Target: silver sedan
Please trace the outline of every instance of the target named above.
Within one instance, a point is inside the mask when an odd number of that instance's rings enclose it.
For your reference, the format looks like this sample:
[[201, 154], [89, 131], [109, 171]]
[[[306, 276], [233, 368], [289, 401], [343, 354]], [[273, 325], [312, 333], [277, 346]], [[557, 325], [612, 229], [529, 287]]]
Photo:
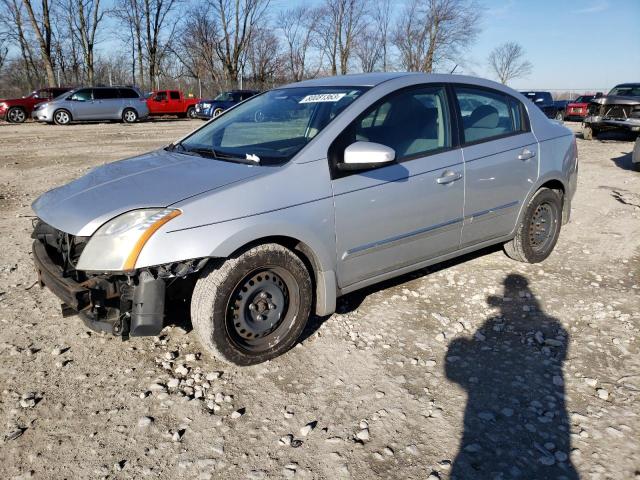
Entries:
[[541, 262], [553, 251], [563, 223], [569, 220], [579, 161], [573, 132], [551, 120], [519, 93], [493, 82], [472, 77], [410, 73], [379, 73], [318, 79], [292, 84], [260, 94], [235, 107], [163, 149], [101, 167], [76, 180], [42, 195], [32, 206], [39, 219], [34, 231], [34, 259], [42, 282], [61, 298], [67, 312], [77, 312], [89, 326], [125, 336], [158, 334], [165, 321], [165, 304], [179, 298], [191, 299], [191, 320], [204, 346], [223, 360], [243, 365], [266, 361], [294, 346], [312, 312], [323, 317], [334, 312], [337, 298], [360, 288], [494, 244], [502, 244], [507, 255], [520, 262]]

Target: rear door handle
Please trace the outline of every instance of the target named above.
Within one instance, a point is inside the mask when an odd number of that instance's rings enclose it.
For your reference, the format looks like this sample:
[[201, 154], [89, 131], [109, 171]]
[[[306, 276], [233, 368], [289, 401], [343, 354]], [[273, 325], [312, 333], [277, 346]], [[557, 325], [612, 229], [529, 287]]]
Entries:
[[449, 171], [451, 170], [447, 170], [441, 175], [443, 176], [438, 177], [436, 180], [438, 184], [448, 184], [461, 179], [463, 175], [459, 172]]
[[518, 159], [524, 161], [529, 159], [535, 157], [536, 154], [528, 149], [524, 149], [518, 156]]

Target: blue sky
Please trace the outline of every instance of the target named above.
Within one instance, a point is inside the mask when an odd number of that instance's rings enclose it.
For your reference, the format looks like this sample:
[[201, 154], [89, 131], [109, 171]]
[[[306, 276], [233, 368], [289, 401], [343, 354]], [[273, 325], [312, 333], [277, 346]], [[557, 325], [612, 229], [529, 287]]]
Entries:
[[[485, 7], [481, 32], [476, 43], [465, 58], [465, 66], [459, 73], [467, 73], [479, 76], [492, 77], [486, 65], [486, 59], [489, 53], [496, 45], [508, 41], [517, 41], [524, 47], [528, 59], [533, 65], [532, 73], [526, 78], [513, 81], [511, 87], [560, 90], [569, 89], [607, 89], [618, 83], [633, 81], [640, 82], [640, 0], [477, 0]], [[309, 2], [309, 0], [273, 0], [272, 4], [276, 9]], [[400, 11], [406, 0], [394, 0], [395, 10]]]

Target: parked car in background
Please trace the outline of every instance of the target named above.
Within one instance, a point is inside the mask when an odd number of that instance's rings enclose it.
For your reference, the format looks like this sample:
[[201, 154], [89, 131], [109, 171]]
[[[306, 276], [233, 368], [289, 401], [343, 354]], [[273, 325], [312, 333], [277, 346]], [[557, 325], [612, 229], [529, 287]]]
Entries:
[[128, 124], [147, 117], [149, 113], [145, 99], [142, 93], [134, 87], [81, 87], [68, 92], [51, 101], [37, 105], [32, 114], [33, 118], [37, 121], [65, 125], [73, 121], [120, 120]]
[[231, 90], [233, 91], [223, 92], [213, 99], [202, 99], [196, 106], [196, 117], [206, 120], [216, 117], [222, 113], [227, 109], [259, 93], [257, 90]]
[[582, 120], [587, 116], [588, 112], [588, 108], [590, 103], [598, 94], [591, 95], [584, 95], [580, 96], [567, 104], [567, 108], [565, 112], [565, 119], [570, 120]]
[[15, 99], [6, 99], [0, 100], [0, 118], [12, 123], [21, 123], [30, 117], [35, 106], [52, 99], [70, 90], [72, 87], [53, 87], [51, 88], [43, 88], [35, 91], [21, 98]]
[[[338, 296], [494, 244], [503, 244], [507, 254], [516, 261], [539, 263], [552, 253], [563, 224], [568, 221], [577, 180], [578, 155], [573, 131], [546, 119], [543, 113], [511, 88], [486, 80], [465, 76], [394, 72], [321, 78], [284, 86], [251, 98], [164, 149], [95, 168], [81, 178], [41, 195], [31, 206], [39, 220], [34, 227], [33, 259], [41, 282], [61, 298], [67, 312], [78, 311], [89, 326], [119, 335], [156, 335], [163, 329], [165, 302], [190, 299], [192, 325], [203, 346], [223, 360], [242, 365], [260, 363], [284, 353], [296, 343], [312, 313], [322, 316], [334, 313]], [[459, 103], [474, 109], [462, 115]], [[281, 110], [282, 115], [258, 115]]]
[[526, 92], [519, 92], [534, 103], [548, 118], [560, 121], [564, 120], [564, 112], [556, 105], [550, 92], [540, 91], [524, 91]]
[[151, 116], [175, 115], [181, 118], [196, 118], [196, 111], [195, 106], [201, 100], [197, 98], [185, 97], [181, 91], [177, 90], [156, 90], [151, 92], [147, 99], [147, 105]]
[[621, 130], [636, 135], [640, 132], [640, 83], [624, 83], [616, 86], [605, 96], [593, 99], [590, 104], [588, 114], [583, 123], [582, 128], [583, 138], [589, 140], [596, 137], [600, 132], [608, 130]]

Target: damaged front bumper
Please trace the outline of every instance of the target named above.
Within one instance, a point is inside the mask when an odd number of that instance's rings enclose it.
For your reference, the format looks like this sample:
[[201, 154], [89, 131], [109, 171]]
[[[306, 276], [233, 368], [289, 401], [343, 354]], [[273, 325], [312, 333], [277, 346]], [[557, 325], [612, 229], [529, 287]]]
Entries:
[[132, 336], [156, 335], [162, 330], [164, 322], [165, 280], [155, 277], [149, 272], [145, 271], [129, 276], [95, 276], [80, 282], [64, 274], [64, 270], [51, 258], [44, 243], [38, 240], [34, 240], [32, 248], [34, 262], [40, 285], [45, 286], [62, 301], [62, 312], [64, 316], [79, 314], [85, 324], [93, 330], [111, 333], [115, 335]]
[[622, 119], [599, 116], [588, 116], [582, 121], [586, 126], [595, 127], [599, 129], [603, 129], [607, 128], [612, 129], [623, 129], [635, 132], [640, 132], [640, 118], [630, 118]]

